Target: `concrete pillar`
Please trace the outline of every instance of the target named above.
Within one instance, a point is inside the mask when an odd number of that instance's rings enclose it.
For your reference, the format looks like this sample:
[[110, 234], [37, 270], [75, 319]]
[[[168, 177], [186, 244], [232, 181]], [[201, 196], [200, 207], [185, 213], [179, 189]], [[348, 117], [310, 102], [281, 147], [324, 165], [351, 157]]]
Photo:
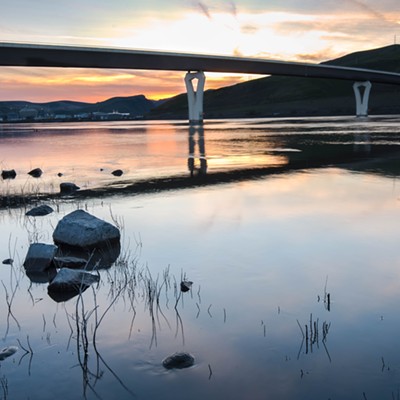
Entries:
[[[353, 89], [355, 94], [356, 102], [356, 116], [368, 116], [368, 108], [369, 96], [372, 85], [370, 81], [367, 81], [363, 82], [355, 82], [353, 85]], [[364, 90], [363, 95], [361, 92], [360, 88], [364, 88]]]
[[[205, 76], [202, 70], [196, 72], [188, 72], [185, 76], [185, 81], [187, 92], [188, 99], [189, 117], [189, 122], [192, 124], [203, 124], [203, 98], [205, 82]], [[196, 90], [194, 89], [193, 82], [194, 79], [197, 79], [197, 86]]]

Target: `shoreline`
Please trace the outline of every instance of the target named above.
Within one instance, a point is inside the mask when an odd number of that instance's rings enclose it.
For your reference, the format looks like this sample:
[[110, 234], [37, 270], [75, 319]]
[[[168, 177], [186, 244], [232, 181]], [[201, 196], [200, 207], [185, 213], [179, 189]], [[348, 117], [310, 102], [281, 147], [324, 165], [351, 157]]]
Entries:
[[306, 171], [315, 169], [340, 168], [353, 172], [368, 172], [390, 177], [399, 176], [396, 172], [388, 170], [384, 172], [384, 168], [376, 168], [377, 165], [396, 160], [400, 157], [400, 151], [389, 155], [364, 158], [351, 157], [347, 159], [319, 161], [301, 160], [284, 165], [243, 169], [237, 170], [208, 173], [204, 175], [199, 172], [193, 176], [178, 175], [164, 178], [157, 178], [132, 181], [121, 181], [90, 189], [82, 189], [69, 194], [57, 193], [40, 193], [21, 195], [17, 194], [0, 197], [0, 210], [23, 207], [46, 201], [66, 200], [97, 199], [113, 196], [134, 196], [152, 193], [160, 193], [175, 190], [181, 190], [260, 179], [274, 175], [280, 175], [286, 173]]

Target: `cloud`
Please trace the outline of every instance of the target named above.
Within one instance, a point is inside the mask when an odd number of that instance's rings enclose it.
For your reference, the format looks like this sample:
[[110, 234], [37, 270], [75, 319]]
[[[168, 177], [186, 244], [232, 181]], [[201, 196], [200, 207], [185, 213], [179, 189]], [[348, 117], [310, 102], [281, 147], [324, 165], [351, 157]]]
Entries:
[[386, 21], [390, 21], [384, 14], [371, 7], [365, 3], [359, 0], [346, 0], [347, 2], [355, 5], [360, 8], [361, 8], [372, 16], [378, 19]]
[[243, 57], [243, 53], [240, 51], [239, 47], [236, 47], [233, 52], [233, 55], [236, 57]]
[[249, 23], [241, 26], [240, 31], [241, 29], [241, 33], [246, 34], [253, 34], [259, 31], [260, 28], [257, 25], [253, 24], [249, 24]]
[[338, 53], [334, 51], [331, 47], [328, 47], [317, 52], [309, 53], [297, 54], [295, 55], [295, 59], [301, 62], [303, 62], [318, 63], [322, 61], [326, 61], [334, 59], [344, 55], [343, 53], [338, 54]]
[[202, 13], [203, 14], [209, 19], [211, 19], [211, 14], [210, 14], [208, 6], [202, 2], [200, 2], [200, 1], [196, 3], [197, 7], [199, 8]]
[[235, 17], [237, 17], [237, 8], [235, 3], [233, 2], [235, 1], [230, 1], [228, 4], [229, 10], [231, 14]]

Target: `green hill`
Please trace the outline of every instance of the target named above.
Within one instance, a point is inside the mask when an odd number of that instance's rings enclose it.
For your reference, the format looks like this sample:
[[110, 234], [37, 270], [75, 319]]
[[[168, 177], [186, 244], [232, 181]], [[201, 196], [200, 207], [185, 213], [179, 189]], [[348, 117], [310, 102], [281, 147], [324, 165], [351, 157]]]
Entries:
[[[355, 115], [355, 100], [351, 81], [347, 81], [312, 78], [303, 78], [276, 76], [270, 76], [214, 90], [207, 90], [204, 95], [204, 108], [205, 118], [235, 118], [281, 116], [344, 115]], [[383, 48], [353, 53], [337, 59], [326, 62], [326, 64], [363, 68], [394, 72], [400, 72], [400, 45], [392, 45]], [[369, 102], [370, 114], [394, 114], [400, 113], [400, 87], [393, 85], [373, 84]], [[186, 93], [172, 98], [154, 109], [148, 114], [152, 118], [179, 118], [186, 119], [188, 114]]]

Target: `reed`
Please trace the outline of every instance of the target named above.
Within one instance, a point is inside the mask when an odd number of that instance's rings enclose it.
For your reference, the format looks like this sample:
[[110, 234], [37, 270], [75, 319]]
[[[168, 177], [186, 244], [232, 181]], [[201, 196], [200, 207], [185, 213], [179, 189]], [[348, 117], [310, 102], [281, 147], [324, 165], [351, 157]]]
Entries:
[[[296, 320], [302, 335], [302, 340], [297, 359], [299, 357], [304, 344], [305, 344], [305, 354], [312, 353], [315, 346], [319, 347], [320, 341], [323, 346], [330, 361], [331, 361], [331, 357], [328, 350], [327, 345], [326, 347], [327, 337], [332, 323], [324, 321], [320, 329], [319, 318], [313, 320], [313, 316], [311, 312], [308, 323], [304, 325], [304, 331], [302, 326], [298, 320]], [[322, 339], [320, 340], [321, 335]]]
[[1, 385], [3, 394], [2, 398], [3, 400], [7, 400], [9, 391], [8, 388], [8, 381], [6, 377], [4, 375], [0, 380]]

